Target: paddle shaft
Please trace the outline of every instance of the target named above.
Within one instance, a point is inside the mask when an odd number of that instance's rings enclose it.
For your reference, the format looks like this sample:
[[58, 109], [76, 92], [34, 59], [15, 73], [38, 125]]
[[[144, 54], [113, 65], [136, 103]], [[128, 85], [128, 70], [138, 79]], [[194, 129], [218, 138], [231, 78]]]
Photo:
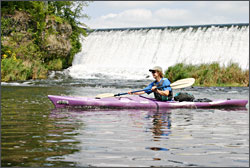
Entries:
[[[131, 92], [132, 93], [140, 92], [143, 91], [148, 91], [152, 89], [141, 89], [143, 90], [139, 90]], [[119, 93], [117, 94], [113, 95], [115, 96], [119, 96], [129, 94], [127, 93]], [[156, 88], [156, 89], [160, 89], [165, 87], [169, 87], [169, 85], [167, 86], [161, 86]]]

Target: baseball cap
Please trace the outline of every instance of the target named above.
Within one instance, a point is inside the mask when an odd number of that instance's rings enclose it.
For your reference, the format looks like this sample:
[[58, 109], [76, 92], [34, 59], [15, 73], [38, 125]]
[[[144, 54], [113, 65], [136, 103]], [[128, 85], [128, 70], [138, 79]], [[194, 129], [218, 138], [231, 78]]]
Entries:
[[160, 66], [156, 66], [148, 70], [151, 72], [154, 71], [158, 71], [162, 72], [162, 68]]

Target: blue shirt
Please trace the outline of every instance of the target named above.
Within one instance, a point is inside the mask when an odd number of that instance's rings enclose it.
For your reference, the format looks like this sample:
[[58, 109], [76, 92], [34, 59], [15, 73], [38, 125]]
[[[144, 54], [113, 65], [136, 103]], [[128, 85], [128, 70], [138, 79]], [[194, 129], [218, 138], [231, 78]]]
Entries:
[[148, 94], [152, 93], [151, 89], [154, 85], [154, 83], [157, 85], [163, 80], [163, 82], [162, 86], [167, 86], [161, 89], [164, 91], [167, 90], [172, 91], [172, 88], [170, 86], [171, 83], [170, 82], [167, 78], [162, 78], [160, 82], [156, 82], [156, 84], [155, 81], [149, 84], [145, 89], [149, 90], [148, 91], [144, 91]]

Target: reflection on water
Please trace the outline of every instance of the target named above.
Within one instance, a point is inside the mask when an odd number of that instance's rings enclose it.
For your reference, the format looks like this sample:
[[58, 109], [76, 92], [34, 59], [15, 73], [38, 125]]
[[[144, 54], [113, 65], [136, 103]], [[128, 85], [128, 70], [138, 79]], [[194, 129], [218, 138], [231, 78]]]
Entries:
[[[249, 165], [249, 116], [248, 107], [244, 109], [189, 109], [153, 110], [133, 110], [129, 109], [121, 110], [107, 110], [55, 109], [47, 97], [48, 93], [57, 95], [66, 94], [96, 95], [97, 92], [104, 92], [104, 88], [77, 88], [73, 89], [70, 87], [26, 87], [2, 86], [1, 109], [1, 166], [10, 167], [53, 167], [114, 166], [122, 167], [127, 166], [143, 166], [147, 167], [152, 166], [185, 166], [213, 166], [217, 167], [226, 166], [240, 167]], [[214, 97], [248, 97], [248, 92], [244, 89], [238, 92], [238, 94], [232, 93], [225, 94], [225, 88], [222, 92], [218, 91]], [[193, 91], [194, 95], [205, 97], [209, 95], [205, 90], [198, 89]], [[113, 93], [124, 92], [123, 90], [116, 89]]]
[[50, 103], [47, 99], [47, 93], [52, 90], [56, 91], [56, 89], [42, 88], [30, 87], [32, 88], [12, 87], [6, 87], [2, 90], [1, 105], [1, 160], [2, 166], [25, 166], [32, 167], [53, 166], [74, 165], [73, 162], [64, 163], [60, 161], [59, 162], [55, 161], [51, 162], [48, 158], [53, 157], [57, 159], [66, 154], [73, 153], [79, 151], [77, 144], [80, 142], [75, 140], [75, 136], [78, 136], [77, 130], [83, 128], [83, 123], [79, 122], [73, 118], [62, 117], [60, 118], [51, 118], [49, 109], [52, 107]]
[[[15, 111], [2, 110], [1, 140], [2, 152], [2, 166], [27, 166], [36, 167], [48, 166], [52, 165], [55, 166], [60, 166], [65, 165], [60, 162], [53, 161], [53, 165], [48, 158], [52, 157], [55, 159], [60, 159], [61, 156], [79, 151], [77, 145], [79, 142], [74, 138], [78, 135], [77, 130], [84, 126], [80, 123], [72, 118], [66, 118], [68, 117], [53, 119], [49, 118], [44, 110], [32, 110], [32, 114], [27, 114], [26, 110], [13, 110]], [[74, 164], [69, 162], [66, 164]]]
[[[171, 114], [169, 110], [168, 111], [164, 110], [166, 111], [157, 111], [153, 114], [149, 115], [146, 117], [148, 120], [152, 120], [152, 126], [149, 127], [149, 131], [153, 133], [153, 141], [160, 141], [163, 139], [168, 139], [169, 134], [171, 134]], [[153, 146], [155, 147], [146, 147], [146, 149], [149, 149], [155, 151], [166, 151], [170, 150], [166, 147], [157, 147]]]
[[171, 131], [170, 130], [171, 126], [170, 113], [164, 112], [166, 113], [157, 113], [152, 116], [153, 119], [152, 122], [153, 125], [152, 132], [155, 136], [154, 137], [157, 141], [157, 137], [160, 136], [167, 136], [169, 135]]
[[[77, 166], [169, 166], [195, 166], [222, 165], [226, 166], [231, 165], [244, 165], [248, 163], [247, 154], [248, 156], [247, 124], [243, 121], [244, 116], [240, 117], [242, 120], [234, 119], [228, 122], [228, 118], [233, 118], [233, 116], [241, 114], [247, 114], [247, 112], [231, 113], [219, 110], [200, 110], [194, 113], [188, 109], [176, 110], [169, 111], [127, 110], [105, 110], [79, 111], [67, 110], [71, 115], [85, 123], [86, 126], [84, 130], [80, 130], [79, 136], [77, 136], [77, 140], [81, 142], [79, 145], [80, 151], [72, 154], [67, 155], [61, 160], [77, 162]], [[234, 137], [239, 131], [239, 126], [242, 130], [240, 136]], [[57, 111], [54, 115], [66, 115]], [[232, 159], [233, 155], [238, 155], [236, 159]], [[223, 118], [227, 113], [228, 117]], [[195, 115], [199, 113], [200, 116]]]

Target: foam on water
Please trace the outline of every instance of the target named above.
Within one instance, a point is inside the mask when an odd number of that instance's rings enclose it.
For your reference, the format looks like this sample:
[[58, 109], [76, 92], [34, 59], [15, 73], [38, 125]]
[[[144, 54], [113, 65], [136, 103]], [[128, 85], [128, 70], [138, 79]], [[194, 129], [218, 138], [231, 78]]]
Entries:
[[29, 86], [33, 85], [33, 83], [28, 81], [24, 82], [1, 82], [1, 86]]

